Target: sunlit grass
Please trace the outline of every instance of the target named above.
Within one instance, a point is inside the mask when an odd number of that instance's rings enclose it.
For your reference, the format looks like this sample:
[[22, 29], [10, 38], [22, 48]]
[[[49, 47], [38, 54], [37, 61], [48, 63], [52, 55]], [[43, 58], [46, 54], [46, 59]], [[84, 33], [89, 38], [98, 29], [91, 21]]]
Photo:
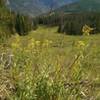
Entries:
[[86, 100], [88, 99], [99, 100], [100, 96], [100, 91], [99, 93], [100, 87], [100, 54], [100, 39], [99, 41], [100, 35], [84, 36], [69, 36], [57, 33], [57, 27], [53, 27], [49, 28], [41, 26], [35, 31], [30, 32], [29, 35], [21, 37], [17, 35], [12, 36], [6, 43], [0, 45], [0, 78], [0, 98], [6, 98], [9, 100]]

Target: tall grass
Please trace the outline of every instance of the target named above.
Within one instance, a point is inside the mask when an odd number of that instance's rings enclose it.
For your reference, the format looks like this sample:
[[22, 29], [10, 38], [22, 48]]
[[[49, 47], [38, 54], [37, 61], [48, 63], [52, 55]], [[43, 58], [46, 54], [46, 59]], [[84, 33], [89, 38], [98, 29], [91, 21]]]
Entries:
[[[54, 41], [49, 40], [45, 39], [40, 41], [33, 38], [23, 39], [19, 36], [17, 35], [12, 37], [12, 39], [8, 42], [6, 46], [2, 46], [1, 44], [0, 55], [0, 99], [15, 100], [99, 100], [100, 96], [100, 94], [95, 86], [94, 82], [95, 82], [92, 78], [93, 73], [88, 70], [86, 66], [92, 67], [92, 65], [88, 64], [87, 60], [91, 57], [89, 52], [91, 45], [89, 41], [82, 40], [74, 41], [74, 42], [71, 47], [72, 50], [69, 52], [69, 60], [66, 60], [66, 55], [59, 53], [53, 52], [52, 49], [55, 48], [54, 45]], [[58, 48], [62, 48], [63, 42], [61, 42], [61, 46]], [[99, 81], [99, 77], [97, 80]]]

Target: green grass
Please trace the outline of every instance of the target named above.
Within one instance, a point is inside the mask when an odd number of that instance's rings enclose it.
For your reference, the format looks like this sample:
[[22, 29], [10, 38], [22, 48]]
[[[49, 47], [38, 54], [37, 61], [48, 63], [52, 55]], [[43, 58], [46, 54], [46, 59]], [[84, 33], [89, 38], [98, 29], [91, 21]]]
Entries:
[[95, 68], [96, 66], [100, 66], [100, 60], [99, 62], [100, 56], [100, 48], [99, 44], [100, 46], [100, 42], [99, 38], [100, 40], [100, 35], [98, 34], [99, 35], [84, 36], [75, 36], [65, 35], [57, 33], [57, 27], [50, 28], [44, 27], [39, 27], [37, 30], [30, 33], [28, 37], [27, 35], [26, 38], [31, 37], [36, 38], [34, 39], [42, 41], [46, 39], [48, 40], [52, 40], [53, 42], [53, 47], [51, 49], [53, 52], [56, 51], [54, 52], [59, 51], [57, 52], [58, 54], [61, 50], [62, 55], [64, 52], [65, 54], [68, 53], [68, 55], [71, 50], [74, 42], [79, 41], [85, 41], [91, 43], [91, 45], [89, 53], [93, 52], [93, 59], [92, 59], [88, 62], [95, 64]]
[[[47, 27], [41, 26], [35, 31], [33, 31], [28, 34], [30, 35], [19, 37], [21, 36], [12, 36], [8, 41], [3, 44], [0, 45], [1, 48], [0, 53], [0, 60], [1, 58], [0, 67], [0, 97], [2, 98], [6, 98], [9, 100], [89, 100], [87, 99], [99, 100], [100, 98], [100, 45], [100, 35], [82, 36], [70, 36], [57, 33], [57, 27]], [[11, 57], [12, 58], [11, 63], [9, 57]], [[9, 62], [9, 66], [7, 65], [7, 61]], [[79, 43], [80, 40], [83, 44]]]

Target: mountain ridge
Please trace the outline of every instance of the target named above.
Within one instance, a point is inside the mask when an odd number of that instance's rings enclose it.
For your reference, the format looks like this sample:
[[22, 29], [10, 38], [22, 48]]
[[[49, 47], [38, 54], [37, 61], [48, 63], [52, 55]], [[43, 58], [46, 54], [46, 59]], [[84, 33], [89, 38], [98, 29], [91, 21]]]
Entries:
[[55, 9], [60, 7], [66, 4], [68, 4], [76, 1], [78, 0], [8, 0], [6, 1], [10, 3], [6, 3], [9, 5], [6, 5], [14, 11], [21, 12], [19, 13], [27, 14], [32, 16], [36, 16], [41, 14], [44, 13], [48, 12], [52, 9]]
[[56, 11], [70, 12], [100, 12], [100, 1], [96, 0], [85, 0], [87, 1], [83, 0], [80, 0], [74, 3], [68, 4], [70, 5], [65, 5], [57, 9]]

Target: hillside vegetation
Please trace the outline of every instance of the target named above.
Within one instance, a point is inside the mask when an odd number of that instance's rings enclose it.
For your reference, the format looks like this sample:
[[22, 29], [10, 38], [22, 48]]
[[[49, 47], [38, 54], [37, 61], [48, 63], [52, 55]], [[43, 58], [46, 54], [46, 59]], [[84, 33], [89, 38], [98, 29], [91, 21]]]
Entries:
[[92, 34], [96, 34], [100, 33], [100, 13], [98, 12], [89, 12], [73, 13], [68, 13], [70, 14], [66, 13], [62, 12], [63, 13], [59, 12], [61, 13], [52, 12], [52, 13], [37, 17], [36, 19], [38, 23], [38, 24], [42, 25], [40, 24], [51, 27], [54, 26], [59, 26], [58, 30], [56, 30], [60, 33], [68, 35], [82, 35], [82, 29], [85, 24], [92, 28], [94, 28], [94, 30], [90, 33]]
[[16, 33], [20, 35], [26, 35], [29, 31], [34, 30], [38, 27], [36, 25], [35, 22], [31, 17], [20, 14], [13, 12], [9, 9], [7, 8], [5, 4], [5, 0], [0, 0], [0, 42], [3, 41], [4, 41], [8, 38], [10, 37]]
[[58, 12], [63, 11], [67, 13], [70, 12], [68, 13], [73, 13], [78, 12], [76, 13], [81, 12], [100, 12], [100, 1], [98, 0], [85, 0], [87, 1], [83, 0], [77, 0], [77, 2], [76, 2], [62, 6], [62, 7], [57, 9]]
[[77, 1], [78, 0], [9, 0], [9, 4], [10, 2], [9, 7], [12, 8], [13, 11], [18, 12], [29, 15], [33, 16], [37, 16], [47, 12], [51, 10], [52, 9], [54, 9], [60, 7], [65, 4], [69, 4], [69, 3]]
[[[13, 11], [5, 6], [5, 0], [0, 0], [0, 100], [99, 100], [100, 98], [100, 33], [100, 13], [96, 12], [88, 12], [76, 13], [70, 14], [62, 12], [61, 13], [51, 12], [34, 18], [20, 14], [16, 12], [11, 12]], [[15, 1], [18, 3], [20, 1]], [[79, 0], [82, 1], [84, 0]]]
[[28, 36], [22, 36], [16, 35], [12, 37], [6, 42], [5, 43], [0, 45], [0, 96], [1, 100], [3, 99], [12, 100], [89, 100], [87, 99], [99, 100], [100, 96], [100, 60], [99, 62], [100, 56], [100, 35], [84, 36], [71, 36], [60, 34], [57, 33], [57, 27], [48, 28], [46, 27], [40, 27], [35, 31], [30, 32]]
[[10, 29], [10, 25], [9, 25], [13, 18], [13, 14], [11, 14], [9, 10], [6, 8], [3, 0], [0, 0], [0, 38], [1, 36], [0, 40], [2, 38], [3, 40], [3, 36], [5, 39], [5, 37], [9, 37], [11, 34], [10, 35], [11, 30]]

